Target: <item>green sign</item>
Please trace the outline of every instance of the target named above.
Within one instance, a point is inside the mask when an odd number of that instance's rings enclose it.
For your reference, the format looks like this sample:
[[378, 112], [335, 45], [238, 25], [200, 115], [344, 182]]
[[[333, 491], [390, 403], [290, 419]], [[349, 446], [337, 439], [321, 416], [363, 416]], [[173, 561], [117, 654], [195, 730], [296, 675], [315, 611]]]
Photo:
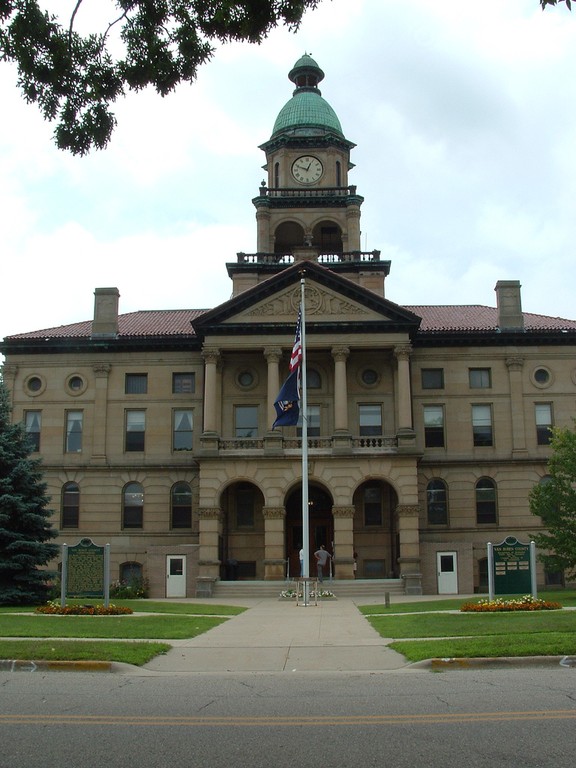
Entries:
[[104, 548], [96, 545], [88, 538], [84, 538], [77, 545], [68, 547], [67, 585], [67, 596], [84, 598], [93, 597], [103, 598], [105, 586], [105, 571]]
[[530, 544], [523, 544], [512, 536], [506, 538], [502, 543], [493, 546], [494, 590], [494, 594], [498, 595], [509, 594], [530, 594], [532, 589], [531, 576], [531, 565]]

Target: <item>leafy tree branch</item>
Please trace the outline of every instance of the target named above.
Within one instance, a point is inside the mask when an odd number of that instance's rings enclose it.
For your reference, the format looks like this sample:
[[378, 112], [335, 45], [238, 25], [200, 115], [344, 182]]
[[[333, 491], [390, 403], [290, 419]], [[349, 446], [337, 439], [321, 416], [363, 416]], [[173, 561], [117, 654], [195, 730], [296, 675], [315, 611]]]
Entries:
[[[245, 0], [239, 3], [228, 0], [108, 0], [116, 18], [103, 30], [82, 35], [74, 27], [82, 10], [83, 0], [77, 0], [67, 24], [46, 10], [41, 0], [0, 0], [0, 60], [17, 64], [18, 84], [28, 102], [37, 104], [44, 118], [56, 123], [54, 136], [58, 147], [82, 155], [94, 148], [105, 148], [117, 123], [111, 107], [122, 94], [152, 86], [162, 97], [174, 90], [180, 82], [193, 82], [200, 66], [212, 57], [216, 42], [245, 41], [259, 44], [276, 25], [284, 24], [296, 31], [306, 9], [315, 8], [320, 0]], [[110, 33], [114, 27], [118, 29], [118, 39], [111, 44]]]

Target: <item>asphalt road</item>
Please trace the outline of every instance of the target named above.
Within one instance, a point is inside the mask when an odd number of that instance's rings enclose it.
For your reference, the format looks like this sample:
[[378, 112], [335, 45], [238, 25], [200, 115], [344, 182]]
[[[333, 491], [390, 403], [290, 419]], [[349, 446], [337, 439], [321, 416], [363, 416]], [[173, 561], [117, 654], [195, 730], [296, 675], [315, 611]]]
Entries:
[[575, 760], [576, 692], [576, 667], [559, 667], [500, 670], [486, 669], [436, 672], [410, 669], [386, 673], [202, 674], [180, 676], [55, 672], [0, 672], [0, 768], [52, 768], [59, 765], [74, 768], [174, 768], [288, 767], [293, 768], [442, 767], [573, 768]]

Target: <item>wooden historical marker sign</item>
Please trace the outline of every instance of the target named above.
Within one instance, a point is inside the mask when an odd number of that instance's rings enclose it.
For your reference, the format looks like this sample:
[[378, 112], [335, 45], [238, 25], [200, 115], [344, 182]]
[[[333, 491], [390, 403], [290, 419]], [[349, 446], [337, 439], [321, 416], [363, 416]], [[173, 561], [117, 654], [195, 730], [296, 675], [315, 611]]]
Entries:
[[509, 536], [499, 544], [488, 544], [488, 557], [490, 582], [492, 583], [491, 595], [520, 594], [535, 594], [535, 578], [534, 547], [533, 543], [522, 543], [513, 536]]

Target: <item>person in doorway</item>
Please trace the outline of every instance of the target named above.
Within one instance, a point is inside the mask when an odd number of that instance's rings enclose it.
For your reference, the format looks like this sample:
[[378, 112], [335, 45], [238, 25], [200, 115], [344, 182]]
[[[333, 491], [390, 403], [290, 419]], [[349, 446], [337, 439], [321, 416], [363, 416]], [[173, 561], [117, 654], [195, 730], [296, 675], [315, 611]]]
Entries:
[[353, 556], [353, 574], [354, 578], [357, 578], [358, 560], [358, 555], [356, 551], [354, 551]]
[[329, 562], [331, 558], [330, 553], [325, 549], [324, 545], [320, 545], [320, 548], [314, 553], [317, 563], [317, 568], [318, 580], [323, 583], [323, 577], [324, 569]]
[[302, 547], [299, 552], [300, 570], [300, 576], [303, 577], [304, 575], [304, 550]]

